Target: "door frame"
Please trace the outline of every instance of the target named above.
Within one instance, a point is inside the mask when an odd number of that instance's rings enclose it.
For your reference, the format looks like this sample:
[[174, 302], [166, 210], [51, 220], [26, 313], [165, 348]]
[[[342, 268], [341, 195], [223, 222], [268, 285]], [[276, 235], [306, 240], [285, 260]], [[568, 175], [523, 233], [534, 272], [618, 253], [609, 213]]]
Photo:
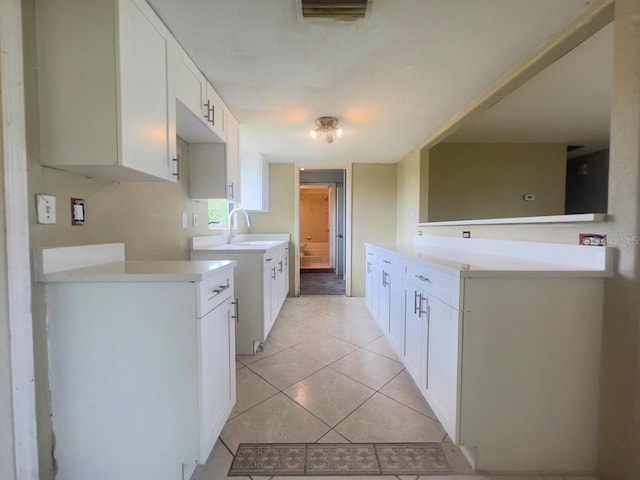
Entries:
[[344, 272], [345, 282], [345, 295], [351, 297], [351, 246], [352, 224], [351, 220], [352, 212], [352, 163], [322, 163], [296, 162], [294, 165], [295, 170], [294, 179], [294, 187], [296, 194], [294, 197], [294, 227], [293, 231], [294, 255], [294, 297], [300, 296], [300, 197], [299, 193], [300, 189], [300, 169], [303, 168], [313, 170], [343, 170], [345, 173], [344, 183], [345, 195], [345, 228], [344, 237], [345, 259]]
[[35, 480], [39, 478], [34, 368], [34, 352], [31, 307], [31, 280], [29, 246], [29, 197], [27, 185], [27, 153], [22, 31], [22, 13], [21, 0], [0, 0], [0, 47], [3, 53], [0, 57], [0, 80], [2, 123], [0, 130], [2, 153], [0, 157], [0, 177], [4, 188], [0, 195], [0, 206], [5, 214], [3, 228], [0, 232], [0, 274], [0, 296], [7, 300], [6, 306], [0, 311], [0, 317], [8, 321], [9, 341], [0, 344], [0, 354], [8, 356], [10, 364], [9, 379], [12, 391], [0, 393], [10, 397], [9, 405], [2, 402], [0, 415], [11, 419], [12, 441], [9, 446], [13, 451], [12, 477], [18, 479]]

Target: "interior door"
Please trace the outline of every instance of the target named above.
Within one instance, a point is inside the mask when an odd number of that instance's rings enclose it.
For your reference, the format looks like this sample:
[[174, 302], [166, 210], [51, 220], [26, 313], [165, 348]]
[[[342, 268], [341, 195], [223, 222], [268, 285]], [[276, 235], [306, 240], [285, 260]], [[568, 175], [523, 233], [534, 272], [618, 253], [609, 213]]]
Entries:
[[344, 193], [345, 191], [344, 186], [336, 186], [336, 225], [335, 238], [336, 242], [335, 255], [335, 259], [334, 263], [335, 267], [336, 275], [344, 276], [345, 254], [345, 241], [344, 237], [345, 233], [345, 197]]

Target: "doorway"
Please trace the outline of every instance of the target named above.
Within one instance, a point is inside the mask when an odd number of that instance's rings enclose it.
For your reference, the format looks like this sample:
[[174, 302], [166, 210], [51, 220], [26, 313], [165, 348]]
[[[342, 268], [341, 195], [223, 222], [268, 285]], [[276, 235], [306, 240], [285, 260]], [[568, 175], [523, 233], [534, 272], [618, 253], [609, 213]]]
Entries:
[[300, 295], [345, 295], [345, 199], [345, 170], [301, 170], [299, 189], [299, 253]]

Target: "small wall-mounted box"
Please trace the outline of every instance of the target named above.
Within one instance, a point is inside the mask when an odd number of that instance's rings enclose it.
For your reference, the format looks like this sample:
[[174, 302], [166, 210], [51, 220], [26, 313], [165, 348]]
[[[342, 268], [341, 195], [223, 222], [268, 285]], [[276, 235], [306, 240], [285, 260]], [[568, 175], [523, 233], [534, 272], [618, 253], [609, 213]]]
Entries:
[[38, 194], [36, 196], [37, 222], [40, 224], [56, 224], [56, 197], [52, 195]]

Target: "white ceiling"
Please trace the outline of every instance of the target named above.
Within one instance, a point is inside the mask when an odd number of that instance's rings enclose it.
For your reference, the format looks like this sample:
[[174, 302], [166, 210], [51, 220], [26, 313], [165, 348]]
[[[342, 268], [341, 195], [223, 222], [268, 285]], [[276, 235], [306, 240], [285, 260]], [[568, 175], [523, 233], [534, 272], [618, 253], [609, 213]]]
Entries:
[[[263, 152], [271, 162], [396, 162], [471, 101], [567, 25], [591, 4], [594, 0], [375, 0], [370, 19], [358, 22], [302, 23], [297, 20], [294, 0], [148, 0], [241, 122], [241, 148], [246, 151]], [[315, 118], [324, 115], [337, 116], [345, 135], [330, 145], [309, 136]]]

